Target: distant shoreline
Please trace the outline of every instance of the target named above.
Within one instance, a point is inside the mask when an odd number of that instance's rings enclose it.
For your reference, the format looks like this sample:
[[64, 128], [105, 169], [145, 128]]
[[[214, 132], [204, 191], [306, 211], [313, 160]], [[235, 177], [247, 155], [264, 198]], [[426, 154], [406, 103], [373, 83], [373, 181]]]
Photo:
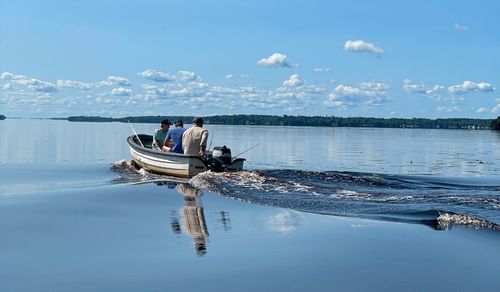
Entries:
[[[333, 127], [361, 127], [384, 128], [411, 128], [434, 129], [463, 129], [486, 130], [491, 129], [493, 119], [452, 118], [431, 119], [421, 118], [404, 119], [398, 118], [349, 117], [321, 116], [295, 116], [285, 115], [281, 116], [269, 115], [215, 115], [203, 117], [206, 124], [237, 125], [287, 126], [310, 126]], [[144, 123], [159, 123], [164, 119], [169, 119], [171, 122], [179, 119], [183, 120], [187, 125], [191, 123], [193, 116], [136, 116], [117, 118], [94, 116], [71, 116], [67, 118], [51, 118], [55, 120], [67, 120], [71, 122], [119, 122]]]

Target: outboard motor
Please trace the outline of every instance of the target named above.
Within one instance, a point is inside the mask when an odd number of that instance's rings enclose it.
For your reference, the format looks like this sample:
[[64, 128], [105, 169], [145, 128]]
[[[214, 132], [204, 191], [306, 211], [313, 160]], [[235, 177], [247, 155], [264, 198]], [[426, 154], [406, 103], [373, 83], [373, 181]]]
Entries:
[[229, 166], [231, 163], [232, 158], [231, 154], [231, 150], [225, 146], [219, 147], [221, 146], [218, 146], [213, 148], [211, 155], [211, 167], [212, 171], [219, 172], [221, 172], [225, 170], [227, 166]]

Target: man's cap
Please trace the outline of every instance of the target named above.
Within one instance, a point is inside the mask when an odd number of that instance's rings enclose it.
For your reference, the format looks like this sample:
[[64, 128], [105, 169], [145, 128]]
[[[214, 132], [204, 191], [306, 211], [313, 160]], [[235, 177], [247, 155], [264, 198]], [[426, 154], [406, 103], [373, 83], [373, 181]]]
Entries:
[[168, 119], [165, 119], [161, 121], [162, 126], [164, 124], [172, 125], [169, 121]]
[[193, 120], [193, 124], [203, 124], [204, 122], [202, 118], [200, 117], [195, 117]]

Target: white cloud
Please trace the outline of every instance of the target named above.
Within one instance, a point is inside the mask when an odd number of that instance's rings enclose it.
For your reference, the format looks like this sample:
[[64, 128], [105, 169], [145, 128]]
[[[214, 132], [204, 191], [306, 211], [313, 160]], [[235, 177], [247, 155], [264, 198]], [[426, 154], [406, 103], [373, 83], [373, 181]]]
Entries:
[[[441, 85], [435, 85], [431, 87], [428, 87], [421, 83], [412, 83], [410, 79], [405, 79], [403, 82], [403, 89], [408, 93], [415, 93], [425, 95], [429, 97], [435, 97], [444, 92], [445, 87]], [[437, 99], [441, 99], [439, 96]]]
[[128, 88], [118, 87], [120, 88], [113, 88], [111, 92], [112, 95], [121, 96], [130, 96], [132, 94], [132, 90]]
[[454, 25], [454, 27], [456, 30], [465, 32], [468, 31], [468, 27], [457, 22], [455, 22]]
[[57, 80], [56, 85], [59, 88], [71, 88], [85, 90], [89, 90], [92, 88], [92, 84], [79, 81], [69, 80]]
[[284, 81], [283, 84], [283, 86], [296, 87], [301, 85], [304, 83], [302, 79], [300, 78], [298, 74], [292, 74], [289, 79]]
[[108, 76], [107, 81], [120, 86], [131, 86], [131, 84], [127, 78], [115, 76]]
[[459, 112], [462, 110], [457, 106], [439, 106], [435, 109], [439, 112], [449, 112], [447, 113], [455, 112]]
[[143, 89], [145, 90], [146, 94], [144, 98], [147, 101], [151, 99], [152, 98], [154, 99], [168, 96], [168, 90], [164, 88], [159, 87], [155, 85], [146, 84], [142, 84]]
[[157, 82], [166, 82], [173, 81], [174, 77], [169, 75], [168, 73], [162, 72], [152, 69], [147, 69], [147, 70], [137, 73], [140, 76], [147, 79]]
[[476, 112], [477, 113], [485, 113], [490, 111], [490, 110], [484, 107], [481, 107], [477, 109]]
[[338, 85], [333, 92], [341, 96], [350, 97], [375, 97], [385, 92], [384, 90], [378, 90], [378, 88], [375, 89], [377, 90], [372, 90], [368, 88], [355, 87], [346, 85]]
[[362, 40], [358, 40], [352, 41], [353, 40], [349, 40], [345, 43], [344, 48], [346, 51], [355, 52], [359, 53], [364, 52], [372, 53], [378, 56], [380, 56], [384, 53], [383, 49], [376, 47], [374, 44], [366, 42]]
[[27, 82], [28, 88], [34, 91], [39, 92], [44, 92], [48, 93], [51, 92], [55, 92], [58, 90], [56, 86], [54, 84], [36, 79], [24, 79], [28, 81]]
[[388, 85], [383, 83], [369, 82], [362, 82], [359, 87], [361, 90], [370, 91], [386, 91], [390, 88], [389, 87]]
[[411, 80], [407, 79], [406, 78], [403, 82], [403, 89], [408, 93], [416, 93], [425, 94], [425, 93], [428, 89], [426, 88], [424, 84], [420, 83], [421, 84], [412, 84]]
[[256, 110], [280, 109], [289, 112], [294, 112], [296, 113], [304, 110], [307, 106], [315, 103], [314, 99], [319, 94], [324, 94], [326, 90], [314, 85], [301, 85], [303, 86], [289, 87], [280, 87], [275, 90], [271, 90], [259, 89], [253, 86], [240, 87], [230, 91], [231, 95], [231, 100], [233, 104], [240, 104], [244, 107]]
[[231, 79], [235, 76], [232, 74], [227, 74], [225, 77], [225, 79]]
[[42, 81], [34, 78], [30, 78], [26, 76], [22, 75], [18, 75], [8, 72], [4, 72], [0, 75], [0, 79], [9, 81], [16, 84], [27, 86], [27, 88], [36, 92], [41, 92], [48, 93], [55, 92], [59, 89], [55, 85], [49, 82]]
[[[292, 74], [275, 88], [264, 88], [253, 85], [241, 86], [218, 86], [204, 82], [194, 72], [182, 71], [170, 76], [178, 82], [158, 82], [153, 79], [165, 77], [164, 73], [150, 69], [136, 74], [152, 81], [142, 80], [148, 83], [133, 85], [137, 87], [117, 86], [117, 82], [130, 83], [125, 77], [112, 77], [100, 82], [92, 83], [70, 80], [57, 80], [54, 84], [25, 76], [6, 72], [0, 74], [0, 90], [4, 88], [4, 93], [0, 95], [0, 103], [6, 104], [8, 109], [15, 106], [19, 109], [24, 107], [34, 111], [30, 104], [44, 111], [51, 107], [61, 111], [70, 107], [90, 113], [93, 107], [119, 111], [127, 107], [137, 113], [159, 106], [170, 105], [177, 110], [181, 109], [202, 108], [209, 112], [219, 108], [227, 110], [239, 108], [246, 112], [271, 110], [275, 113], [284, 112], [291, 112], [295, 114], [309, 113], [320, 108], [333, 108], [341, 110], [359, 106], [377, 106], [390, 101], [389, 93], [391, 89], [388, 84], [381, 82], [365, 82], [357, 84], [332, 84], [326, 80], [325, 84], [319, 85], [306, 82], [301, 78], [303, 74]], [[402, 85], [405, 91], [430, 96], [444, 94], [443, 100], [451, 103], [440, 103], [436, 110], [443, 112], [457, 112], [463, 105], [459, 102], [468, 96], [460, 93], [487, 91], [494, 91], [492, 85], [482, 82], [478, 83], [467, 81], [462, 84], [451, 86], [451, 90], [455, 95], [450, 94], [448, 88], [441, 85], [426, 85], [405, 80]], [[499, 105], [472, 109], [472, 113], [500, 112], [500, 98], [494, 103]], [[227, 74], [234, 78], [240, 78], [239, 74]], [[62, 94], [51, 94], [58, 89], [62, 90]], [[390, 113], [390, 107], [384, 111]], [[77, 89], [72, 91], [64, 88]]]
[[109, 87], [113, 86], [113, 82], [105, 80], [103, 81], [101, 81], [94, 84], [97, 88], [105, 87]]
[[256, 63], [259, 65], [271, 67], [284, 67], [291, 68], [292, 66], [287, 59], [287, 56], [283, 54], [279, 53], [274, 53], [274, 54], [266, 58], [261, 59]]
[[425, 93], [426, 95], [433, 96], [438, 94], [444, 91], [445, 87], [440, 85], [435, 85], [431, 88], [426, 90]]
[[313, 68], [313, 72], [323, 73], [327, 73], [331, 71], [331, 69], [329, 68], [323, 68], [319, 67], [317, 68]]
[[189, 87], [196, 89], [205, 89], [209, 87], [209, 84], [205, 82], [197, 81], [195, 82], [191, 82], [189, 83]]
[[491, 112], [493, 113], [497, 113], [498, 111], [500, 114], [500, 103], [498, 104], [492, 108]]
[[347, 108], [347, 104], [342, 100], [334, 93], [330, 93], [328, 97], [323, 103], [326, 107], [333, 108], [338, 108], [343, 109]]
[[13, 74], [9, 72], [4, 72], [0, 75], [0, 79], [5, 80], [11, 80], [14, 75], [15, 74]]
[[363, 104], [367, 106], [377, 106], [388, 101], [387, 92], [389, 87], [386, 83], [369, 82], [365, 82], [356, 87], [357, 86], [342, 85], [342, 84], [335, 87], [334, 91], [330, 94], [324, 104], [331, 107], [336, 106], [356, 106], [360, 104]]
[[108, 98], [108, 99], [101, 97], [103, 96], [99, 96], [95, 99], [95, 103], [96, 102], [100, 104], [106, 105], [117, 104], [117, 100], [115, 99]]
[[179, 71], [178, 74], [179, 78], [184, 81], [194, 81], [198, 78], [194, 72], [186, 71]]
[[207, 83], [201, 82], [195, 81], [197, 82], [191, 82], [185, 85], [180, 85], [180, 84], [176, 87], [168, 90], [168, 97], [175, 97], [179, 98], [192, 97], [201, 97], [206, 96], [206, 95], [208, 91], [209, 87]]
[[490, 92], [495, 90], [495, 89], [491, 84], [483, 82], [478, 83], [470, 81], [465, 81], [461, 84], [451, 86], [448, 88], [448, 92], [452, 94], [465, 94], [467, 93], [480, 91], [481, 92]]
[[345, 85], [339, 85], [335, 88], [334, 93], [339, 95], [342, 96], [364, 96], [364, 92], [360, 89], [359, 88]]
[[26, 76], [20, 75], [16, 75], [12, 73], [8, 72], [4, 72], [0, 75], [0, 79], [5, 80], [22, 79], [28, 78]]

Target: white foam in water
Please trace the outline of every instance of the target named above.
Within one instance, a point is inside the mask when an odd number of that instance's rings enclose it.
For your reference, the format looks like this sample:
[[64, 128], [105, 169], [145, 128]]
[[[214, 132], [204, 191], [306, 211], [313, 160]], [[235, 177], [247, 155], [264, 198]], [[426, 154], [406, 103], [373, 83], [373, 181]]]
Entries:
[[238, 172], [225, 172], [219, 173], [207, 171], [197, 175], [190, 180], [190, 183], [194, 186], [198, 188], [216, 192], [218, 192], [216, 185], [222, 186], [229, 183], [242, 187], [251, 187], [254, 189], [264, 189], [265, 178], [256, 173], [246, 171]]
[[136, 170], [132, 165], [130, 160], [123, 159], [118, 161], [114, 162], [112, 168], [118, 171], [136, 171]]
[[350, 190], [341, 190], [337, 191], [338, 193], [348, 196], [354, 196], [359, 194], [358, 192]]
[[365, 201], [386, 202], [393, 202], [409, 200], [413, 200], [415, 197], [407, 195], [408, 196], [397, 196], [377, 194], [372, 194], [370, 193], [353, 191], [353, 190], [342, 189], [340, 190], [336, 190], [335, 193], [330, 195], [329, 198], [340, 199], [348, 199], [360, 201], [367, 200]]
[[283, 194], [294, 192], [303, 192], [315, 195], [321, 195], [314, 191], [314, 187], [301, 184], [297, 182], [289, 180], [287, 181], [281, 181], [273, 177], [266, 177], [256, 172], [248, 171], [232, 172], [214, 173], [216, 172], [207, 171], [199, 174], [191, 179], [191, 184], [199, 188], [200, 188], [216, 192], [219, 190], [213, 185], [217, 185], [222, 188], [226, 185], [230, 184], [247, 189], [260, 190], [267, 192], [275, 192]]
[[480, 219], [467, 215], [442, 212], [441, 211], [437, 219], [439, 225], [442, 229], [447, 230], [451, 228], [454, 224], [461, 225], [478, 229], [482, 228], [487, 229], [500, 230], [500, 226], [496, 224]]
[[[389, 187], [353, 178], [346, 174], [329, 176], [326, 181], [322, 173], [279, 170], [272, 171], [247, 171], [222, 173], [206, 172], [200, 174], [191, 179], [189, 183], [198, 188], [231, 197], [235, 199], [248, 201], [259, 204], [266, 204], [288, 208], [312, 211], [318, 211], [335, 214], [352, 212], [362, 215], [364, 209], [370, 210], [376, 207], [382, 214], [386, 211], [393, 213], [421, 212], [427, 210], [439, 210], [448, 209], [447, 212], [440, 212], [437, 220], [440, 229], [448, 229], [455, 225], [460, 225], [475, 228], [484, 228], [496, 230], [500, 229], [493, 216], [493, 222], [477, 218], [467, 214], [469, 209], [476, 210], [478, 215], [484, 210], [498, 210], [499, 199], [491, 195], [487, 197], [481, 195], [458, 195], [454, 192], [463, 192], [462, 190], [418, 189], [420, 188]], [[300, 200], [302, 196], [318, 195], [318, 199], [312, 203], [310, 196], [306, 201]], [[283, 198], [277, 194], [291, 194]]]
[[164, 176], [153, 174], [148, 172], [142, 168], [138, 169], [132, 164], [130, 160], [121, 159], [123, 160], [116, 161], [112, 166], [111, 169], [121, 175], [121, 179], [114, 180], [121, 182], [144, 182], [146, 181], [167, 178]]

